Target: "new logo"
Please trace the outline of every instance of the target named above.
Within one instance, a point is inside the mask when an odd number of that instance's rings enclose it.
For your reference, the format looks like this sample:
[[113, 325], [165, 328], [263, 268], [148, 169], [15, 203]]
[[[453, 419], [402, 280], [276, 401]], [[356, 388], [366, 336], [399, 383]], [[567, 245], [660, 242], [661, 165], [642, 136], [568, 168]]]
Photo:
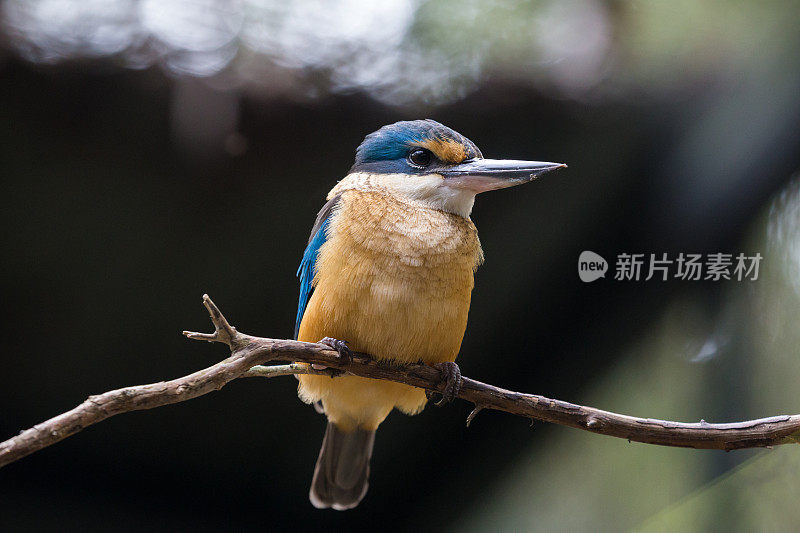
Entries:
[[592, 282], [604, 276], [608, 269], [608, 264], [603, 257], [589, 250], [582, 252], [579, 257], [578, 266], [578, 272], [580, 279], [584, 282]]

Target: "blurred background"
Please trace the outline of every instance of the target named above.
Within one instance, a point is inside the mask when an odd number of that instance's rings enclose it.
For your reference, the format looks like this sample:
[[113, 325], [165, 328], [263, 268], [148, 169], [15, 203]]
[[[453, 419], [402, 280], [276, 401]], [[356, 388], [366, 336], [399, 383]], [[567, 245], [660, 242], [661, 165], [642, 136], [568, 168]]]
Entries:
[[[473, 139], [488, 157], [564, 161], [570, 168], [523, 187], [479, 197], [473, 213], [487, 258], [477, 275], [470, 321], [459, 361], [464, 374], [493, 384], [638, 416], [719, 422], [800, 412], [800, 97], [800, 2], [792, 1], [430, 0], [351, 1], [187, 0], [7, 0], [0, 2], [0, 176], [2, 180], [0, 291], [4, 305], [0, 391], [0, 440], [70, 408], [97, 392], [181, 376], [224, 358], [224, 347], [185, 341], [180, 332], [211, 327], [199, 297], [208, 291], [236, 327], [253, 335], [292, 337], [298, 285], [295, 274], [313, 220], [329, 188], [346, 174], [363, 135], [396, 120], [432, 117]], [[726, 453], [645, 446], [486, 411], [464, 428], [470, 405], [460, 401], [410, 418], [395, 412], [378, 432], [369, 495], [355, 511], [315, 511], [306, 498], [325, 420], [295, 397], [296, 381], [244, 379], [191, 402], [116, 417], [0, 470], [0, 528], [7, 530], [351, 530], [792, 530], [800, 520], [800, 447]], [[579, 281], [576, 263], [582, 250], [596, 251], [613, 265], [619, 253], [761, 253], [758, 281]]]

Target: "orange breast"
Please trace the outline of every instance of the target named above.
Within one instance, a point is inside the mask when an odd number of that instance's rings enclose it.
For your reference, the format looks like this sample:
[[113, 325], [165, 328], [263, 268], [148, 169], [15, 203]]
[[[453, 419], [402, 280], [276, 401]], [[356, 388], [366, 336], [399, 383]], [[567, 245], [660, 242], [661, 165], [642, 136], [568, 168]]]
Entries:
[[453, 361], [458, 353], [465, 329], [474, 280], [473, 272], [481, 257], [480, 245], [473, 222], [460, 216], [406, 204], [377, 193], [347, 190], [331, 222], [329, 238], [319, 252], [315, 289], [301, 324], [299, 339], [315, 341], [325, 335], [348, 341], [353, 349], [371, 354], [378, 358], [404, 362], [419, 361], [430, 362]]
[[[300, 326], [298, 340], [316, 341], [325, 336], [346, 340], [352, 349], [370, 354], [381, 360], [433, 363], [456, 360], [464, 334], [474, 280], [473, 272], [482, 257], [476, 230], [471, 221], [460, 216], [399, 201], [378, 193], [349, 190], [344, 193], [330, 223], [329, 238], [319, 251], [315, 288]], [[339, 404], [356, 419], [384, 417], [394, 405], [410, 413], [425, 405], [420, 389], [360, 378], [336, 378], [301, 376], [301, 397], [308, 401], [322, 399], [328, 405]], [[381, 408], [364, 415], [379, 404]], [[367, 381], [376, 384], [365, 389]]]

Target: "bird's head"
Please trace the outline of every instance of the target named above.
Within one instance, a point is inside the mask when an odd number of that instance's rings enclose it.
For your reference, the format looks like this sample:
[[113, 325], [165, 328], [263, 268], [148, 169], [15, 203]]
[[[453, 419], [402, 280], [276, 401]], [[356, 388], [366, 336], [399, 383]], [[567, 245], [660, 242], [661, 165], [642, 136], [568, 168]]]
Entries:
[[389, 194], [424, 203], [434, 208], [466, 216], [470, 214], [476, 194], [526, 183], [543, 173], [566, 165], [558, 163], [533, 161], [485, 159], [476, 145], [461, 134], [435, 121], [428, 120], [404, 121], [385, 126], [367, 136], [357, 150], [355, 162], [348, 177], [340, 183], [342, 188], [379, 189]]

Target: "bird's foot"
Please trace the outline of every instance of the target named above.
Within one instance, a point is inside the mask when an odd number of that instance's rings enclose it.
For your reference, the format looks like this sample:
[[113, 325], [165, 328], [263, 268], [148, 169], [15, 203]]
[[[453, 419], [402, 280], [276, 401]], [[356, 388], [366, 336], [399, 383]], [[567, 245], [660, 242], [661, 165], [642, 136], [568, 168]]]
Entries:
[[[445, 387], [440, 399], [434, 405], [441, 406], [450, 403], [457, 397], [462, 385], [462, 376], [459, 366], [454, 362], [444, 362], [431, 365], [440, 371], [441, 381], [445, 383]], [[436, 393], [426, 390], [426, 397], [430, 400]]]
[[[329, 337], [325, 337], [318, 342], [337, 351], [340, 360], [343, 364], [347, 365], [351, 363], [353, 359], [353, 355], [352, 352], [345, 341]], [[336, 377], [345, 373], [344, 370], [325, 367], [324, 365], [312, 365], [312, 367], [318, 370], [322, 370], [327, 369], [330, 373], [332, 377]]]

